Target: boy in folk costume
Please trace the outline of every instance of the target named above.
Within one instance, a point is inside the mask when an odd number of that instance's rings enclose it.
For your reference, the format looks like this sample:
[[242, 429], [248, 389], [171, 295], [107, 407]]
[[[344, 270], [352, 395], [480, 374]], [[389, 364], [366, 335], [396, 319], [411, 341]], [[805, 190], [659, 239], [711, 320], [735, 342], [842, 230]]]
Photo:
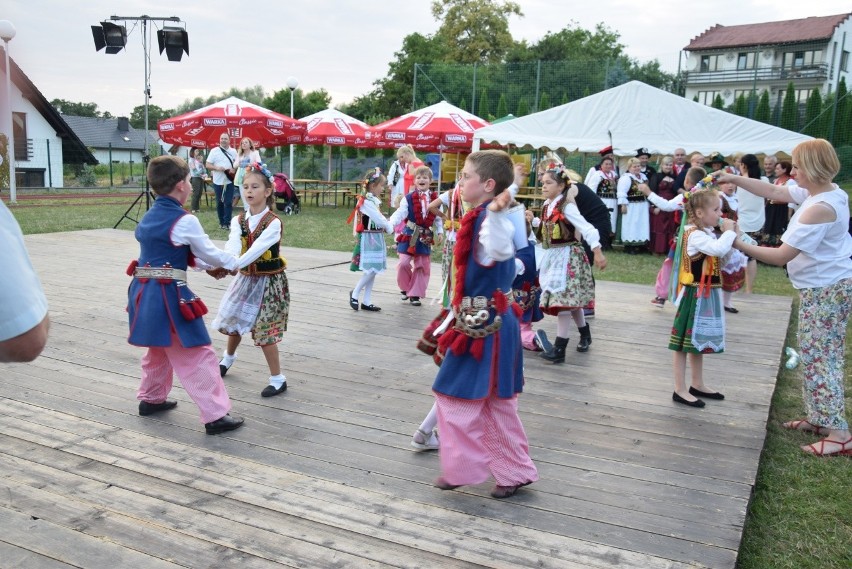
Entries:
[[429, 211], [429, 204], [438, 197], [437, 192], [431, 192], [429, 188], [432, 180], [432, 173], [430, 167], [420, 166], [414, 172], [414, 191], [409, 192], [401, 202], [399, 207], [390, 218], [391, 225], [395, 227], [405, 220], [403, 231], [397, 237], [397, 250], [399, 257], [397, 272], [397, 280], [402, 296], [402, 301], [408, 300], [412, 306], [421, 306], [420, 298], [425, 296], [431, 270], [431, 247], [434, 241], [434, 234], [442, 234], [442, 225], [436, 221], [436, 215]]
[[177, 374], [187, 393], [199, 408], [206, 433], [215, 434], [236, 429], [243, 424], [243, 418], [229, 416], [231, 403], [218, 369], [218, 361], [202, 317], [207, 311], [206, 305], [187, 286], [186, 270], [189, 265], [230, 272], [237, 267], [237, 257], [216, 248], [204, 232], [198, 219], [184, 210], [183, 205], [192, 192], [189, 167], [181, 158], [169, 155], [153, 158], [148, 167], [147, 176], [152, 188], [159, 197], [137, 226], [135, 236], [140, 245], [139, 259], [133, 261], [127, 271], [133, 278], [128, 291], [129, 343], [149, 348], [142, 358], [142, 376], [138, 394], [140, 415], [145, 416], [173, 409], [178, 402], [166, 399], [172, 387], [173, 373]]
[[513, 181], [513, 163], [504, 151], [490, 150], [472, 153], [466, 160], [460, 184], [463, 200], [474, 208], [463, 217], [454, 254], [455, 281], [451, 304], [452, 312], [438, 343], [445, 356], [433, 385], [437, 404], [438, 428], [441, 435], [440, 457], [442, 474], [434, 483], [439, 489], [450, 490], [462, 485], [482, 483], [492, 474], [497, 482], [491, 496], [502, 498], [512, 496], [519, 488], [538, 480], [538, 472], [529, 456], [527, 438], [517, 412], [517, 396], [523, 389], [523, 360], [518, 321], [519, 310], [510, 293], [516, 271], [515, 264], [514, 227], [507, 214], [512, 195], [505, 190]]

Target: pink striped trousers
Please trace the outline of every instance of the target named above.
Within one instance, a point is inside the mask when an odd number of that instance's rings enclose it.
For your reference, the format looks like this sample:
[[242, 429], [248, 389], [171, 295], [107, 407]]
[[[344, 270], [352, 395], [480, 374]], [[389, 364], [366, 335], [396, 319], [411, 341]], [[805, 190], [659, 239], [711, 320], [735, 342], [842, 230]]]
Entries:
[[412, 296], [421, 297], [425, 296], [431, 271], [431, 259], [429, 255], [410, 255], [399, 252], [399, 262], [397, 268], [397, 281], [400, 291], [405, 291], [410, 298]]
[[511, 486], [539, 480], [537, 470], [529, 455], [527, 437], [517, 412], [519, 398], [501, 399], [493, 391], [487, 398], [480, 400], [468, 400], [451, 397], [435, 392], [441, 448], [439, 454], [443, 480], [454, 485], [469, 485], [482, 483], [492, 474], [498, 486]]
[[188, 395], [199, 408], [202, 423], [208, 423], [216, 420], [227, 414], [232, 406], [219, 370], [218, 358], [211, 345], [186, 348], [181, 345], [178, 337], [173, 334], [171, 347], [149, 347], [141, 359], [142, 374], [137, 399], [155, 403], [164, 401], [170, 393], [173, 383], [173, 374], [176, 373]]
[[535, 343], [535, 332], [532, 328], [532, 324], [528, 322], [520, 322], [520, 332], [522, 347], [527, 350], [535, 351], [539, 350]]

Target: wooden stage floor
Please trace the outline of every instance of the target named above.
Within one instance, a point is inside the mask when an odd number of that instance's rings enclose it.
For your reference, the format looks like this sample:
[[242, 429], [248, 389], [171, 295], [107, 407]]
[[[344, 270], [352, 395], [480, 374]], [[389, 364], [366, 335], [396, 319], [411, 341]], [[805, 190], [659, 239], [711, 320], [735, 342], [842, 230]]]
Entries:
[[[591, 321], [594, 343], [587, 354], [576, 353], [573, 332], [566, 364], [553, 366], [531, 354], [526, 361], [527, 386], [519, 404], [541, 480], [507, 500], [492, 499], [489, 484], [445, 492], [431, 486], [440, 469], [436, 453], [415, 453], [409, 445], [411, 435], [432, 404], [433, 362], [414, 348], [416, 338], [437, 309], [427, 303], [419, 309], [399, 302], [393, 270], [378, 277], [373, 301], [384, 308], [380, 313], [353, 312], [346, 298], [356, 279], [343, 252], [285, 249], [293, 302], [281, 358], [290, 390], [272, 399], [260, 398], [268, 373], [260, 350], [245, 342], [226, 380], [235, 413], [247, 417], [243, 429], [218, 436], [205, 436], [194, 405], [176, 382], [177, 409], [156, 417], [138, 417], [135, 396], [142, 350], [126, 344], [126, 264], [138, 253], [132, 231], [101, 230], [27, 236], [26, 242], [50, 300], [52, 326], [49, 346], [35, 363], [0, 367], [2, 497], [0, 501], [0, 566], [49, 568], [284, 567], [734, 568], [765, 433], [765, 426], [791, 307], [790, 298], [759, 296], [737, 299], [741, 313], [728, 317], [728, 352], [705, 359], [707, 381], [728, 396], [699, 411], [672, 403], [671, 356], [666, 346], [674, 309], [650, 307], [651, 287], [599, 281], [597, 318]], [[199, 273], [189, 282], [214, 313], [227, 284]], [[547, 317], [542, 327], [554, 337], [555, 320]], [[434, 265], [432, 293], [436, 291], [441, 269]], [[216, 333], [213, 345], [221, 352], [224, 338]]]

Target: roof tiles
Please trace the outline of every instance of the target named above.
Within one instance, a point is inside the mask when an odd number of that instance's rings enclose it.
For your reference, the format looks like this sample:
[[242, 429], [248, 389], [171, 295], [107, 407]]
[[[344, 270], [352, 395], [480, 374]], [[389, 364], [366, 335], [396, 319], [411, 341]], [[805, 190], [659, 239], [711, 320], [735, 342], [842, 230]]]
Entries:
[[732, 26], [715, 25], [693, 39], [684, 49], [689, 51], [750, 46], [797, 43], [822, 40], [827, 40], [834, 34], [835, 28], [852, 15], [850, 12], [831, 16], [811, 17], [801, 19]]

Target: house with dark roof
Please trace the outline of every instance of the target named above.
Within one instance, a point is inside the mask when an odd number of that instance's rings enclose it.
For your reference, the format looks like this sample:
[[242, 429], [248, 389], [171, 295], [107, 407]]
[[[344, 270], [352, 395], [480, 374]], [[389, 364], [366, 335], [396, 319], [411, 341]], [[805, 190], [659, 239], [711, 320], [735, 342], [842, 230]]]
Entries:
[[710, 106], [718, 94], [727, 106], [733, 104], [741, 93], [747, 97], [754, 91], [758, 97], [765, 90], [769, 91], [771, 104], [780, 106], [789, 82], [794, 82], [798, 102], [805, 103], [814, 89], [819, 89], [821, 95], [835, 92], [842, 77], [848, 86], [852, 86], [849, 54], [852, 49], [852, 12], [837, 15], [733, 26], [715, 25], [693, 39], [684, 49], [687, 53], [685, 69], [685, 96]]
[[[96, 159], [85, 145], [15, 62], [10, 57], [11, 79], [11, 104], [13, 124], [14, 154], [17, 188], [38, 187], [63, 187], [63, 164], [96, 164]], [[6, 85], [5, 51], [0, 45], [0, 85]], [[0, 121], [0, 128], [8, 129], [8, 117]], [[4, 113], [8, 112], [5, 103], [0, 105]]]
[[91, 151], [99, 163], [104, 164], [115, 162], [138, 164], [143, 163], [143, 153], [147, 147], [151, 156], [163, 155], [169, 149], [163, 147], [156, 130], [149, 130], [147, 138], [144, 129], [136, 129], [130, 125], [128, 117], [116, 117], [108, 118], [61, 115], [69, 126]]

